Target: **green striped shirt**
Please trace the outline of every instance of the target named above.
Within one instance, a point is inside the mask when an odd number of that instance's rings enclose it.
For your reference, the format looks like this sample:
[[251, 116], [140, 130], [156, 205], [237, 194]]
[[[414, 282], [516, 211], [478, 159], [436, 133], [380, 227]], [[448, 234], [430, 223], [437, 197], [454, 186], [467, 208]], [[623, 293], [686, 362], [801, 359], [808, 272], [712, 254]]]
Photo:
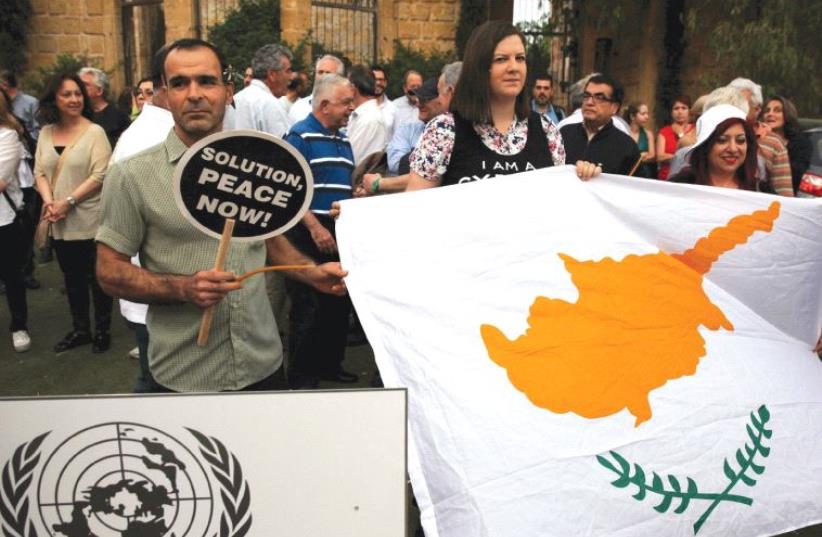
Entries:
[[[275, 372], [282, 364], [282, 345], [266, 292], [264, 279], [261, 275], [244, 281], [242, 289], [230, 293], [216, 306], [208, 344], [198, 348], [196, 341], [203, 310], [191, 304], [150, 304], [147, 319], [150, 369], [157, 382], [170, 389], [183, 392], [237, 390], [261, 380]], [[219, 241], [202, 233], [186, 220], [175, 203], [173, 181], [175, 166], [187, 148], [172, 129], [165, 142], [144, 151], [113, 166], [107, 174], [102, 196], [102, 221], [95, 239], [129, 257], [139, 252], [142, 267], [156, 273], [187, 275], [213, 268]], [[265, 265], [265, 242], [239, 242], [233, 241], [227, 257], [225, 270], [240, 274]]]

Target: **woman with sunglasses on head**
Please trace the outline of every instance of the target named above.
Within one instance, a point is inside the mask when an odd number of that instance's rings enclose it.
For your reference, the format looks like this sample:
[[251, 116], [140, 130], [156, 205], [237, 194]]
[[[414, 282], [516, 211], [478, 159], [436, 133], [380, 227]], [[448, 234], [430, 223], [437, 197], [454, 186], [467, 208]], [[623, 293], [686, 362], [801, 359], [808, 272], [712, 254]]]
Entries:
[[697, 120], [697, 141], [689, 150], [687, 157], [689, 164], [680, 173], [669, 179], [674, 182], [756, 191], [758, 187], [756, 176], [757, 158], [757, 146], [756, 137], [752, 129], [746, 122], [746, 115], [737, 107], [721, 103], [709, 109]]
[[657, 153], [656, 158], [659, 167], [657, 177], [662, 180], [668, 180], [670, 169], [670, 164], [676, 152], [678, 145], [678, 141], [689, 133], [694, 127], [693, 123], [689, 123], [689, 112], [691, 105], [691, 101], [689, 97], [682, 95], [675, 98], [671, 108], [671, 113], [672, 123], [662, 128], [659, 133], [656, 144]]
[[793, 188], [795, 194], [803, 175], [810, 165], [813, 149], [810, 139], [801, 130], [799, 123], [797, 110], [791, 101], [784, 97], [776, 95], [770, 98], [763, 109], [760, 120], [764, 122], [770, 129], [775, 134], [781, 139], [786, 146], [790, 163]]
[[[42, 218], [50, 222], [54, 248], [62, 271], [73, 322], [73, 328], [53, 349], [59, 353], [81, 345], [93, 343], [92, 352], [103, 352], [109, 348], [112, 299], [101, 290], [95, 275], [96, 248], [94, 239], [99, 223], [100, 193], [111, 150], [105, 131], [91, 121], [92, 109], [82, 80], [75, 74], [58, 74], [51, 79], [39, 104], [39, 119], [43, 126], [37, 143], [35, 176], [38, 190], [43, 199], [44, 205]], [[94, 298], [95, 332], [93, 338], [91, 333], [89, 294]]]
[[456, 184], [565, 163], [565, 150], [558, 131], [549, 121], [530, 111], [528, 93], [525, 89], [527, 77], [525, 38], [515, 27], [502, 21], [490, 21], [476, 28], [467, 42], [462, 70], [450, 104], [450, 112], [442, 114], [429, 122], [410, 158], [410, 173], [407, 191]]

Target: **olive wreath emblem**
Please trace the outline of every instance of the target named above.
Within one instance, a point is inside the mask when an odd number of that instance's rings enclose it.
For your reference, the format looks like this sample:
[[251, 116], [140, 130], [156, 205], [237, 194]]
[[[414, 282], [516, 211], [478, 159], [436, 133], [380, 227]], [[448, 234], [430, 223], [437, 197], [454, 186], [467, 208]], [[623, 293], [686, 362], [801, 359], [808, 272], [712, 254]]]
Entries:
[[683, 488], [679, 479], [672, 475], [666, 476], [671, 487], [667, 488], [664, 481], [656, 472], [652, 472], [652, 480], [648, 482], [644, 468], [636, 463], [632, 464], [617, 452], [609, 451], [616, 464], [602, 455], [597, 455], [598, 463], [618, 476], [611, 484], [618, 488], [626, 488], [630, 485], [637, 487], [637, 492], [631, 496], [641, 502], [649, 492], [661, 498], [659, 502], [653, 509], [660, 513], [665, 513], [675, 500], [679, 504], [674, 510], [674, 514], [682, 514], [687, 510], [693, 500], [711, 502], [693, 526], [694, 536], [698, 533], [715, 509], [724, 501], [749, 506], [753, 504], [753, 499], [748, 496], [730, 493], [740, 482], [749, 487], [754, 487], [757, 483], [755, 476], [759, 476], [766, 472], [763, 459], [768, 457], [772, 449], [764, 444], [774, 433], [767, 425], [771, 417], [766, 405], [762, 405], [755, 411], [750, 413], [750, 424], [745, 425], [749, 441], [737, 450], [735, 456], [737, 469], [725, 458], [723, 465], [723, 471], [728, 481], [727, 486], [720, 492], [702, 492], [693, 478], [687, 476], [687, 489]]
[[30, 441], [19, 446], [15, 451], [12, 457], [4, 466], [2, 472], [2, 491], [0, 495], [0, 515], [3, 537], [37, 537], [37, 533], [33, 524], [29, 519], [29, 499], [27, 491], [32, 482], [34, 470], [38, 465], [40, 458], [39, 448], [45, 438], [50, 432], [46, 432]]
[[200, 453], [210, 465], [211, 472], [220, 485], [221, 489], [220, 494], [224, 508], [220, 523], [219, 537], [244, 537], [250, 529], [252, 518], [249, 510], [250, 504], [250, 487], [243, 477], [242, 469], [237, 459], [220, 441], [213, 437], [208, 437], [196, 430], [187, 428], [200, 444]]
[[[200, 453], [208, 463], [213, 476], [220, 484], [220, 494], [224, 508], [221, 518], [219, 532], [212, 537], [244, 537], [248, 532], [252, 523], [252, 517], [250, 513], [250, 487], [243, 477], [242, 469], [236, 457], [228, 451], [224, 444], [215, 438], [207, 436], [196, 430], [187, 428], [200, 445]], [[2, 468], [2, 482], [0, 488], [0, 527], [3, 537], [38, 537], [34, 524], [29, 519], [30, 504], [27, 492], [33, 481], [34, 471], [40, 460], [40, 446], [50, 432], [47, 432], [17, 447], [12, 457]]]

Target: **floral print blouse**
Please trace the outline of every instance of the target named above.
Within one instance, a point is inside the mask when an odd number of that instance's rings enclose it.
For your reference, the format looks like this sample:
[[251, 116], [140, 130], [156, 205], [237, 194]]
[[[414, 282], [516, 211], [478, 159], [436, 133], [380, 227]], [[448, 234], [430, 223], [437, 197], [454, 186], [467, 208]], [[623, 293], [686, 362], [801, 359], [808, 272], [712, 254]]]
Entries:
[[[455, 121], [452, 113], [448, 112], [436, 117], [429, 122], [410, 157], [410, 169], [425, 179], [432, 181], [440, 180], [447, 170], [453, 149], [455, 137]], [[474, 124], [474, 129], [484, 145], [496, 153], [508, 156], [517, 154], [523, 150], [527, 142], [528, 119], [515, 119], [507, 133], [501, 133], [491, 123]], [[555, 165], [565, 165], [565, 151], [559, 130], [548, 120], [541, 116], [542, 126], [547, 138], [549, 152]]]

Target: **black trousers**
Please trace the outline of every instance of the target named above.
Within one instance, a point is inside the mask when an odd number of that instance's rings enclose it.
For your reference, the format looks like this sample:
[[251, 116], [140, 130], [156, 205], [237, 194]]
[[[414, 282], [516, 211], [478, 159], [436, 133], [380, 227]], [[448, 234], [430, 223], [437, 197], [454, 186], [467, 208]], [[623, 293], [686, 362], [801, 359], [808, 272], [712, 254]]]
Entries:
[[[286, 286], [292, 306], [289, 320], [288, 361], [288, 375], [290, 381], [302, 377], [318, 377], [335, 373], [340, 370], [344, 358], [347, 341], [348, 319], [351, 308], [349, 296], [336, 296], [317, 291], [312, 287], [292, 279], [287, 279]], [[305, 225], [299, 224], [288, 231], [288, 237], [295, 247], [319, 263], [339, 261], [338, 255], [323, 254], [317, 248]], [[316, 215], [322, 224], [335, 236], [333, 218], [320, 215]]]
[[6, 296], [11, 318], [10, 331], [27, 330], [27, 312], [26, 289], [24, 284], [22, 271], [24, 250], [23, 238], [17, 225], [13, 223], [5, 226], [0, 226], [0, 277], [6, 284]]
[[22, 269], [24, 276], [33, 276], [35, 267], [34, 258], [34, 237], [42, 208], [42, 200], [38, 192], [33, 188], [22, 188], [23, 195], [23, 199], [26, 209], [30, 216], [30, 224], [26, 230], [23, 239], [24, 250], [23, 251], [23, 264]]
[[88, 240], [54, 240], [53, 245], [56, 252], [59, 265], [64, 275], [65, 285], [73, 322], [74, 330], [90, 333], [90, 308], [89, 291], [94, 304], [95, 332], [109, 332], [111, 323], [113, 300], [103, 292], [97, 281], [95, 272], [96, 252], [96, 246], [93, 239]]

